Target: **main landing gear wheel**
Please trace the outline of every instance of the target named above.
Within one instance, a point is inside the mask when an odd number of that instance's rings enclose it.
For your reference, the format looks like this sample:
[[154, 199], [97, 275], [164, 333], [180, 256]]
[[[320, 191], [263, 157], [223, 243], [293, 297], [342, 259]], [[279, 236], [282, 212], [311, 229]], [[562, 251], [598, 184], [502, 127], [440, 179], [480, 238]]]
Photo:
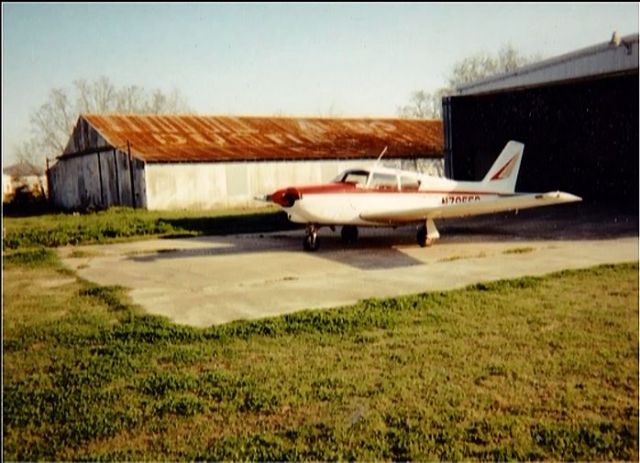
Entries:
[[353, 244], [357, 242], [358, 236], [358, 227], [351, 225], [344, 225], [341, 230], [341, 237], [344, 243]]
[[425, 224], [419, 226], [417, 232], [417, 241], [420, 247], [428, 247], [432, 246], [435, 241], [440, 236], [438, 231], [433, 220], [428, 219]]
[[418, 228], [417, 233], [417, 243], [418, 243], [420, 247], [428, 247], [432, 245], [433, 243], [433, 239], [429, 238], [428, 238], [426, 226], [421, 224]]
[[317, 236], [317, 228], [313, 225], [309, 225], [306, 229], [306, 235], [303, 241], [303, 247], [305, 251], [317, 251], [319, 247]]

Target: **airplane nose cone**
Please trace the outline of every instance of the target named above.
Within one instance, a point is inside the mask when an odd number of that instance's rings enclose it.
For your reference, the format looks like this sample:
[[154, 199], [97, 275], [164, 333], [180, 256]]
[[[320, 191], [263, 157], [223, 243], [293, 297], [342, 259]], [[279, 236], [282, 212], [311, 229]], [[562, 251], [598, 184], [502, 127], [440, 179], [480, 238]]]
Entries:
[[295, 188], [288, 188], [279, 190], [271, 195], [271, 200], [275, 203], [285, 208], [288, 208], [293, 206], [297, 200], [301, 198], [300, 192]]

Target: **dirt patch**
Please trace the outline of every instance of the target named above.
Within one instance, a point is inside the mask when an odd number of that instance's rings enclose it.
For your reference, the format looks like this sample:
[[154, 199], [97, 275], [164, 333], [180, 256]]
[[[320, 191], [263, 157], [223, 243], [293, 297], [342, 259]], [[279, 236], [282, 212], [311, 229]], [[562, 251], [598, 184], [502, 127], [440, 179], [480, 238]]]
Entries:
[[77, 278], [61, 278], [59, 279], [49, 279], [45, 280], [43, 279], [34, 281], [38, 286], [49, 289], [75, 283]]

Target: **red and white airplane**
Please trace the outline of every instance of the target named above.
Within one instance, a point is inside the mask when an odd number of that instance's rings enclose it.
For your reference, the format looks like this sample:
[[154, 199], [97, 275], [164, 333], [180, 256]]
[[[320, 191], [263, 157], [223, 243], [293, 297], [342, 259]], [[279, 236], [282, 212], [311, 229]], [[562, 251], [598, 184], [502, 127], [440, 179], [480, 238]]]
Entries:
[[351, 169], [342, 173], [330, 183], [311, 186], [292, 186], [278, 190], [262, 199], [278, 204], [287, 212], [289, 221], [306, 224], [306, 234], [303, 244], [305, 250], [314, 251], [318, 249], [317, 230], [323, 226], [342, 226], [341, 235], [345, 242], [356, 242], [358, 235], [358, 226], [394, 226], [415, 223], [420, 224], [416, 233], [419, 246], [429, 246], [440, 236], [433, 220], [486, 214], [580, 201], [580, 197], [560, 191], [543, 193], [515, 193], [515, 186], [522, 158], [524, 144], [510, 140], [481, 182], [457, 181], [416, 172], [386, 168], [379, 165], [386, 148], [371, 169]]

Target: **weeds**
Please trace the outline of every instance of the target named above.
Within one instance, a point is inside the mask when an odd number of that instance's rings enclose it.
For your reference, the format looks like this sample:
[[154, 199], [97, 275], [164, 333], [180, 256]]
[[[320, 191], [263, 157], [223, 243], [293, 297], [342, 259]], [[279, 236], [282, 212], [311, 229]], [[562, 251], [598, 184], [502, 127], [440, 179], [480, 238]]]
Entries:
[[519, 248], [514, 248], [508, 249], [503, 252], [503, 254], [524, 254], [529, 253], [535, 251], [535, 247], [517, 247]]
[[463, 256], [457, 255], [445, 258], [438, 259], [438, 262], [451, 262], [464, 259], [484, 258], [487, 257], [486, 253], [484, 252], [480, 252], [480, 253], [472, 255]]
[[39, 247], [34, 249], [27, 249], [9, 253], [3, 256], [3, 261], [11, 265], [24, 265], [32, 267], [49, 266], [54, 266], [57, 262], [57, 257], [54, 251], [43, 247]]
[[638, 460], [637, 264], [626, 264], [476, 285], [463, 290], [363, 301], [353, 306], [199, 329], [176, 325], [163, 318], [141, 313], [118, 287], [100, 287], [80, 280], [44, 291], [32, 282], [60, 276], [61, 268], [50, 250], [20, 250], [5, 255], [3, 455], [6, 460], [364, 460], [505, 459], [528, 460]]
[[3, 218], [5, 233], [3, 241], [3, 249], [16, 249], [41, 246], [50, 247], [85, 244], [114, 242], [155, 236], [166, 237], [210, 235], [222, 235], [246, 232], [262, 232], [289, 229], [293, 226], [286, 218], [284, 213], [265, 208], [245, 210], [197, 211], [150, 211], [126, 208], [112, 208], [108, 210], [84, 214], [52, 214], [26, 218], [8, 217]]

